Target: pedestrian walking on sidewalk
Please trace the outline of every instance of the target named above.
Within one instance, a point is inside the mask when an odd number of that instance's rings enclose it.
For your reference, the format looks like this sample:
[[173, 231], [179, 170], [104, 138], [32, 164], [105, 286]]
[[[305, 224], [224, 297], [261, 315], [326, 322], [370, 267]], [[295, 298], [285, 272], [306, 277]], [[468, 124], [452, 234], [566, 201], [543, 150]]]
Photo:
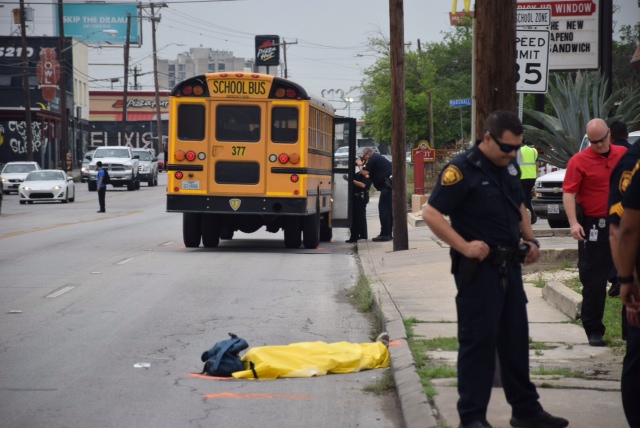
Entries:
[[612, 205], [610, 212], [621, 216], [619, 228], [612, 236], [611, 246], [615, 264], [619, 273], [618, 280], [620, 287], [620, 297], [624, 306], [624, 314], [627, 323], [626, 330], [627, 349], [623, 362], [621, 381], [621, 391], [623, 408], [630, 427], [640, 427], [640, 407], [638, 402], [640, 395], [640, 283], [637, 276], [640, 271], [640, 171], [640, 159], [640, 142], [636, 142], [629, 150], [618, 165], [627, 164], [628, 159], [635, 156], [636, 162], [626, 180], [624, 178], [619, 181], [620, 185], [624, 186], [621, 206]]
[[523, 127], [516, 114], [508, 111], [496, 111], [488, 115], [484, 125], [485, 135], [470, 150], [457, 156], [442, 172], [429, 200], [423, 210], [423, 218], [434, 233], [451, 247], [452, 271], [457, 289], [456, 303], [458, 322], [458, 411], [462, 427], [484, 428], [491, 427], [486, 417], [496, 366], [495, 356], [497, 351], [505, 395], [512, 408], [511, 426], [516, 427], [567, 427], [568, 421], [545, 412], [539, 402], [539, 396], [529, 374], [529, 332], [521, 265], [535, 262], [540, 258], [539, 244], [534, 235], [525, 206], [520, 181], [520, 170], [516, 161], [516, 153], [522, 147]]
[[104, 178], [105, 176], [105, 172], [102, 167], [103, 166], [101, 161], [96, 162], [96, 167], [98, 168], [97, 177], [97, 185], [99, 204], [99, 209], [98, 213], [105, 213], [106, 185]]
[[387, 241], [392, 241], [393, 220], [392, 213], [392, 183], [391, 179], [392, 173], [392, 165], [390, 161], [381, 155], [374, 152], [373, 148], [368, 147], [363, 150], [362, 156], [364, 160], [357, 158], [355, 162], [365, 178], [370, 179], [374, 186], [380, 193], [378, 208], [381, 227], [380, 234], [371, 240], [376, 242]]
[[625, 147], [610, 144], [608, 125], [603, 119], [592, 119], [587, 123], [586, 130], [590, 143], [590, 147], [574, 155], [568, 163], [563, 186], [563, 202], [571, 230], [572, 237], [578, 241], [578, 261], [579, 279], [583, 285], [581, 319], [590, 346], [607, 346], [604, 340], [605, 328], [603, 321], [607, 281], [613, 266], [609, 241], [608, 202], [609, 196], [609, 185], [612, 172], [626, 151]]

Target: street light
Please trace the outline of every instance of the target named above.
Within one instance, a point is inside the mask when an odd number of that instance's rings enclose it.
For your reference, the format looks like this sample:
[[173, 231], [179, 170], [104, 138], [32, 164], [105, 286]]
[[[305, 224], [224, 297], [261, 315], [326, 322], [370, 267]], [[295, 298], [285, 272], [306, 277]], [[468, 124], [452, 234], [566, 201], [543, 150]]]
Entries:
[[347, 97], [343, 99], [345, 100], [345, 101], [348, 105], [348, 117], [351, 117], [350, 110], [351, 103], [353, 103], [355, 99]]

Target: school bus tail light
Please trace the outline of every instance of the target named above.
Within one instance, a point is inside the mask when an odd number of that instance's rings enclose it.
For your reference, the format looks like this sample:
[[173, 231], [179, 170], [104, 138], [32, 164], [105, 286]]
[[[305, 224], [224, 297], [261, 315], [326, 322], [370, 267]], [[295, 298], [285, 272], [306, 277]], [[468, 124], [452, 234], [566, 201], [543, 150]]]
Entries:
[[283, 153], [279, 155], [278, 159], [281, 164], [286, 164], [289, 160], [289, 155], [285, 153]]
[[299, 176], [296, 174], [292, 174], [290, 177], [291, 182], [296, 183], [299, 181]]
[[289, 160], [291, 164], [298, 164], [300, 161], [300, 155], [297, 153], [293, 153], [289, 156]]
[[187, 161], [194, 161], [196, 158], [196, 153], [193, 151], [188, 151], [185, 156]]
[[182, 177], [184, 176], [182, 171], [176, 171], [174, 175], [175, 178], [180, 180], [180, 179], [184, 178]]
[[176, 161], [183, 161], [185, 158], [185, 153], [181, 150], [179, 150], [175, 152], [174, 157]]

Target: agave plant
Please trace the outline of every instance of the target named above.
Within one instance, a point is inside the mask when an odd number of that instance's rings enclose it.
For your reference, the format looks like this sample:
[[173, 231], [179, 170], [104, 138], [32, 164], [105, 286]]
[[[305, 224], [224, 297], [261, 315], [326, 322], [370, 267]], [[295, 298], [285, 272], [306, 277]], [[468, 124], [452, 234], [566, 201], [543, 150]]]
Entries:
[[534, 145], [543, 151], [539, 159], [561, 168], [565, 168], [568, 161], [578, 150], [585, 132], [587, 122], [593, 118], [603, 118], [609, 123], [618, 120], [625, 122], [630, 130], [640, 125], [640, 91], [632, 91], [625, 96], [622, 89], [617, 91], [605, 100], [607, 79], [599, 73], [585, 73], [577, 72], [574, 79], [571, 74], [564, 76], [560, 74], [555, 74], [555, 82], [549, 81], [548, 99], [556, 112], [556, 117], [544, 113], [528, 109], [523, 110], [525, 114], [539, 123], [543, 128], [530, 125], [525, 125], [524, 137], [527, 142]]

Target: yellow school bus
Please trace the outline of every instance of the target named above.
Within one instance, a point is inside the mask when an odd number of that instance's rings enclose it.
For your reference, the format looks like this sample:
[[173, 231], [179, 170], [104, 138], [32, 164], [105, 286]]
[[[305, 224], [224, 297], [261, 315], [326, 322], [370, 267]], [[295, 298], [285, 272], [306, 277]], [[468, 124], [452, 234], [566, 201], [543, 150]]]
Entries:
[[[345, 165], [334, 164], [333, 155], [338, 146], [349, 146], [351, 166], [355, 160], [355, 119], [337, 117], [330, 103], [292, 81], [270, 75], [254, 73], [212, 73], [191, 78], [179, 83], [171, 92], [169, 103], [169, 123], [167, 157], [168, 182], [167, 193], [167, 211], [183, 213], [183, 239], [186, 247], [217, 247], [221, 239], [232, 239], [235, 232], [253, 233], [263, 227], [270, 232], [284, 231], [284, 243], [287, 248], [317, 248], [320, 241], [331, 241], [333, 227], [348, 227], [350, 221], [351, 181], [342, 180], [342, 174], [351, 174], [353, 169]], [[336, 129], [342, 129], [342, 139], [336, 139]]]

